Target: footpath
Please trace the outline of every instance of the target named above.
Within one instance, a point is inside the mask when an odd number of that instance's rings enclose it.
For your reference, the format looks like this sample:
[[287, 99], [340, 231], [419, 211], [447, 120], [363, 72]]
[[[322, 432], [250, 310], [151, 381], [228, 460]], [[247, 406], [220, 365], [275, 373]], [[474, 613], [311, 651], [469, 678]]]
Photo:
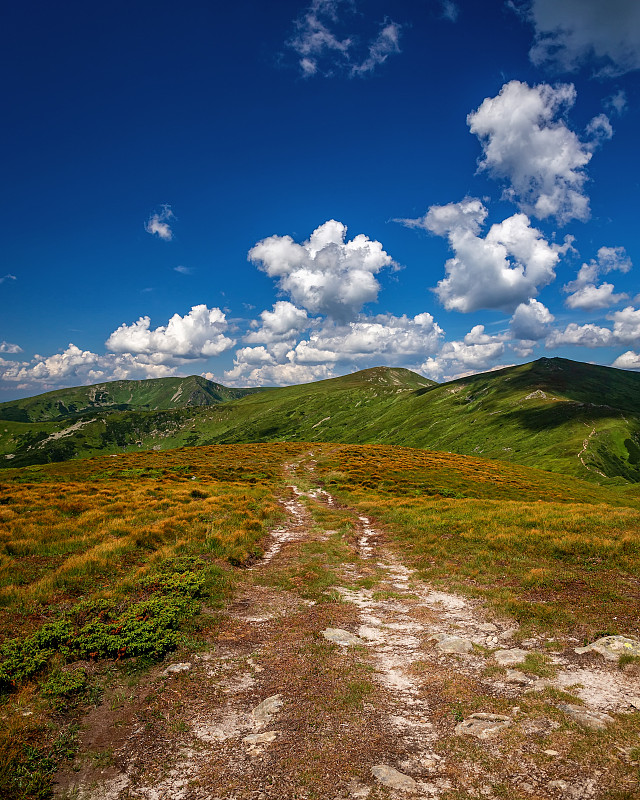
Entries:
[[263, 559], [244, 571], [233, 603], [220, 616], [215, 645], [179, 661], [169, 659], [132, 686], [123, 682], [84, 720], [79, 757], [58, 776], [57, 797], [72, 800], [330, 800], [402, 798], [491, 799], [549, 798], [630, 800], [640, 796], [638, 748], [617, 746], [613, 732], [621, 726], [633, 732], [640, 748], [640, 670], [618, 668], [617, 656], [636, 647], [613, 636], [588, 650], [570, 642], [560, 654], [549, 639], [523, 639], [513, 621], [491, 617], [478, 601], [430, 588], [402, 563], [385, 534], [366, 517], [352, 513], [353, 527], [339, 526], [346, 514], [327, 493], [314, 487], [312, 460], [292, 467], [285, 525], [275, 531]]

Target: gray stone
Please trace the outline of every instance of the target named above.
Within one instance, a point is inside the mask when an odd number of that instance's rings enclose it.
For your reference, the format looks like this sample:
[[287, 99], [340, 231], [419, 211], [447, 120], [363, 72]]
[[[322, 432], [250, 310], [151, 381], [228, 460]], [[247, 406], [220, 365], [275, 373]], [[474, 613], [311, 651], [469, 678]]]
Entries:
[[517, 670], [508, 669], [506, 672], [505, 681], [508, 683], [520, 685], [527, 685], [531, 682], [529, 678], [523, 673]]
[[469, 653], [473, 648], [473, 643], [468, 639], [463, 637], [455, 636], [443, 633], [439, 633], [428, 638], [436, 641], [436, 648], [442, 652], [446, 653], [461, 654]]
[[497, 626], [492, 623], [483, 623], [478, 626], [479, 630], [486, 633], [495, 632], [498, 630]]
[[613, 718], [602, 712], [589, 710], [584, 707], [572, 704], [563, 704], [557, 706], [560, 710], [566, 713], [581, 725], [597, 730], [605, 730], [608, 723], [614, 722]]
[[603, 637], [590, 644], [585, 647], [575, 648], [576, 654], [583, 654], [592, 651], [596, 652], [604, 656], [606, 660], [614, 661], [618, 661], [621, 655], [625, 655], [640, 656], [640, 642], [636, 639], [626, 637], [618, 635]]
[[629, 698], [629, 704], [633, 707], [639, 710], [640, 710], [640, 696], [634, 696]]
[[502, 666], [511, 666], [521, 664], [525, 659], [528, 654], [525, 650], [517, 648], [497, 651], [493, 654], [496, 661]]
[[274, 741], [277, 735], [276, 731], [263, 732], [265, 733], [253, 734], [249, 735], [243, 738], [243, 742], [253, 746], [270, 743]]
[[166, 676], [183, 672], [189, 671], [192, 666], [191, 662], [180, 662], [169, 665], [162, 673], [165, 677]]
[[507, 629], [502, 632], [498, 635], [501, 640], [505, 640], [513, 637], [518, 630], [515, 626], [511, 628]]
[[412, 778], [404, 774], [389, 766], [380, 764], [372, 767], [372, 773], [381, 783], [389, 788], [407, 792], [413, 792], [417, 791], [417, 782]]
[[459, 735], [470, 735], [482, 740], [488, 739], [494, 736], [502, 730], [510, 726], [512, 720], [507, 716], [488, 713], [475, 713], [456, 726], [455, 733]]
[[256, 707], [253, 709], [252, 714], [255, 722], [260, 725], [266, 724], [271, 721], [272, 717], [281, 707], [283, 703], [282, 697], [280, 694], [276, 694], [267, 698]]
[[337, 644], [342, 646], [363, 645], [366, 643], [361, 638], [343, 629], [327, 628], [321, 632], [324, 638]]

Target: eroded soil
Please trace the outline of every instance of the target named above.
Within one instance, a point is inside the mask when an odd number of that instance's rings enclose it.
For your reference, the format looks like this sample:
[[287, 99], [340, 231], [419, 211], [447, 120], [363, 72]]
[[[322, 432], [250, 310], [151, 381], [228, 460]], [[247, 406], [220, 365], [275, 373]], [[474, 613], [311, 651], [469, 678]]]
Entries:
[[[197, 800], [254, 800], [258, 798], [467, 798], [631, 798], [640, 796], [638, 752], [640, 745], [640, 677], [593, 653], [576, 655], [577, 641], [523, 639], [512, 620], [491, 618], [478, 602], [426, 586], [403, 563], [382, 530], [354, 512], [352, 530], [319, 524], [312, 511], [338, 508], [332, 497], [313, 486], [313, 461], [291, 467], [292, 485], [285, 502], [289, 523], [274, 532], [263, 560], [243, 573], [241, 589], [224, 613], [213, 646], [201, 652], [176, 654], [132, 686], [122, 683], [112, 688], [100, 706], [84, 719], [79, 756], [58, 775], [57, 796], [85, 800]], [[564, 703], [593, 713], [580, 718], [561, 708]], [[320, 570], [328, 575], [322, 589], [309, 590]]]

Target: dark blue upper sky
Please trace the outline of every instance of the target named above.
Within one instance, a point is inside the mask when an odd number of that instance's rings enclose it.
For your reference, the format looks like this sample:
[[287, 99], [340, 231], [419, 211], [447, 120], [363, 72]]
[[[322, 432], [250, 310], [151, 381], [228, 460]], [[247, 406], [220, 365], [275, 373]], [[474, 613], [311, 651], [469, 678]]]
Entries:
[[498, 0], [251, 2], [115, 2], [102, 6], [26, 2], [9, 6], [0, 36], [5, 82], [2, 140], [2, 202], [0, 360], [1, 400], [66, 386], [118, 378], [200, 373], [237, 385], [303, 382], [376, 364], [404, 364], [438, 380], [550, 354], [636, 369], [640, 369], [640, 302], [634, 266], [638, 261], [640, 6], [633, 0], [609, 2], [605, 16], [601, 0], [535, 0], [515, 5]]

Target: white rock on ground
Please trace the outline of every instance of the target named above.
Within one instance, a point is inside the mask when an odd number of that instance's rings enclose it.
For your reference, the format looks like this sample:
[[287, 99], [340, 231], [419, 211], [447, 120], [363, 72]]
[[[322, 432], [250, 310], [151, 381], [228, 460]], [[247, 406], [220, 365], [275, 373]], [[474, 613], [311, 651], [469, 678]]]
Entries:
[[614, 722], [613, 718], [605, 713], [587, 709], [584, 707], [572, 704], [558, 704], [557, 708], [566, 713], [581, 725], [597, 730], [605, 730], [608, 723]]
[[507, 716], [488, 713], [475, 713], [456, 726], [455, 733], [459, 735], [470, 735], [482, 740], [485, 740], [494, 736], [502, 730], [510, 726], [512, 720]]
[[442, 633], [438, 633], [428, 638], [437, 641], [436, 648], [442, 652], [456, 654], [465, 654], [471, 652], [473, 648], [473, 643], [467, 638]]
[[592, 651], [596, 652], [604, 656], [608, 660], [617, 662], [622, 655], [640, 656], [640, 641], [630, 638], [618, 635], [602, 637], [585, 647], [575, 648], [576, 654], [583, 654]]
[[280, 694], [276, 694], [267, 698], [256, 707], [253, 709], [252, 714], [254, 721], [259, 725], [264, 725], [271, 721], [273, 715], [279, 710], [283, 703], [282, 697]]
[[407, 792], [415, 792], [418, 788], [415, 780], [409, 776], [402, 773], [391, 767], [382, 764], [372, 767], [372, 773], [381, 783], [389, 788]]
[[342, 646], [363, 645], [366, 643], [357, 636], [343, 629], [331, 628], [327, 628], [321, 632], [323, 637], [326, 639]]
[[496, 651], [493, 655], [498, 664], [502, 666], [513, 666], [522, 663], [528, 654], [526, 650], [515, 648], [513, 649]]

